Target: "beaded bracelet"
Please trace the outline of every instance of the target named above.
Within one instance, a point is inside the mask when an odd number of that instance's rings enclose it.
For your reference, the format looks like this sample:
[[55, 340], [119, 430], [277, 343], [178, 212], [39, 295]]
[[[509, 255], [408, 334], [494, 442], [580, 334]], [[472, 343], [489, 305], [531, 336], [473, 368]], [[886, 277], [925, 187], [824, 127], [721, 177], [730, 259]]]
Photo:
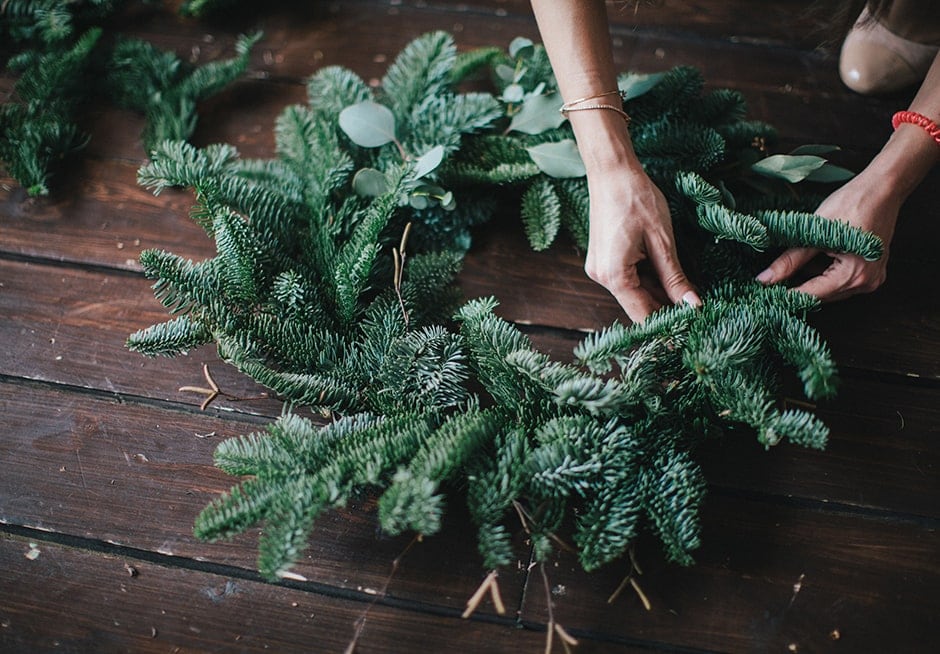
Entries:
[[940, 127], [936, 123], [920, 113], [909, 111], [899, 111], [892, 116], [892, 127], [896, 130], [901, 123], [908, 123], [916, 125], [922, 128], [931, 136], [938, 146], [940, 146]]
[[629, 125], [631, 118], [626, 112], [619, 108], [612, 105], [602, 104], [592, 104], [583, 106], [569, 107], [563, 106], [560, 110], [562, 114], [566, 116], [569, 112], [591, 110], [609, 110], [621, 115], [625, 122]]

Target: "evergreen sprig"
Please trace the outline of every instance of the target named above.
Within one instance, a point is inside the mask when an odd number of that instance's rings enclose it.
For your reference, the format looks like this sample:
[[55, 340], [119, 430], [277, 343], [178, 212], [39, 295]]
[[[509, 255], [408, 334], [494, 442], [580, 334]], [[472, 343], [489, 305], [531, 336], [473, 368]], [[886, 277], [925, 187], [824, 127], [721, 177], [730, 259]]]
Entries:
[[192, 133], [197, 123], [197, 102], [221, 90], [246, 71], [250, 50], [261, 34], [239, 37], [235, 45], [236, 57], [195, 67], [180, 60], [174, 53], [161, 51], [148, 42], [119, 38], [115, 41], [104, 36], [103, 20], [122, 4], [117, 0], [8, 0], [0, 11], [0, 39], [4, 46], [0, 54], [11, 54], [6, 68], [17, 76], [13, 101], [0, 106], [0, 165], [32, 195], [48, 195], [49, 181], [59, 161], [85, 146], [90, 136], [82, 123], [85, 108], [93, 100], [110, 96], [117, 105], [140, 111], [148, 118], [143, 136], [144, 148], [148, 153], [166, 139], [187, 139]]

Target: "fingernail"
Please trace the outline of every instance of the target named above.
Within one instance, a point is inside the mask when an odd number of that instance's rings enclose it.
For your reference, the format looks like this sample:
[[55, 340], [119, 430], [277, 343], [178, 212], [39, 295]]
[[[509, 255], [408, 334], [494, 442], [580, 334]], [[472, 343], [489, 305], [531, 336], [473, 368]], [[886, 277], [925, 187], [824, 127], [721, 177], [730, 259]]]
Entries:
[[767, 268], [756, 276], [756, 280], [764, 285], [772, 281], [773, 275], [771, 269]]
[[688, 291], [681, 297], [682, 301], [689, 305], [693, 306], [698, 307], [702, 306], [702, 302], [698, 295], [693, 291]]

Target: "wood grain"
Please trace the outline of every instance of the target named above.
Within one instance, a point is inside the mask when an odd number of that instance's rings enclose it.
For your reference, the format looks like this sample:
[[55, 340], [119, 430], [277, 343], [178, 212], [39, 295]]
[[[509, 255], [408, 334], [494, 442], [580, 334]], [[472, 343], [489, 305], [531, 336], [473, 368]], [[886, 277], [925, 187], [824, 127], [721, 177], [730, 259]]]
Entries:
[[[157, 197], [136, 184], [137, 169], [148, 159], [139, 141], [144, 120], [133, 112], [113, 109], [102, 97], [84, 117], [93, 139], [84, 153], [56, 172], [51, 198], [28, 199], [10, 178], [0, 178], [0, 460], [0, 650], [13, 652], [344, 651], [361, 614], [376, 597], [357, 652], [543, 652], [548, 611], [540, 568], [531, 568], [523, 529], [516, 530], [517, 565], [499, 573], [509, 614], [498, 618], [488, 602], [470, 622], [457, 617], [483, 575], [465, 507], [449, 505], [443, 531], [412, 547], [389, 581], [392, 564], [411, 537], [387, 538], [378, 533], [373, 494], [321, 516], [296, 571], [308, 580], [267, 585], [254, 572], [259, 527], [229, 542], [201, 543], [191, 535], [194, 516], [235, 481], [212, 466], [212, 450], [221, 439], [258, 430], [281, 412], [281, 404], [205, 347], [177, 359], [146, 359], [124, 349], [128, 333], [167, 318], [136, 263], [142, 248], [160, 248], [197, 260], [214, 255], [214, 245], [188, 217], [191, 193], [169, 190]], [[657, 539], [644, 535], [635, 548], [644, 574], [637, 579], [653, 605], [648, 613], [629, 587], [612, 605], [606, 601], [628, 570], [626, 559], [589, 575], [566, 553], [550, 560], [547, 569], [555, 618], [582, 641], [576, 652], [925, 652], [935, 650], [940, 584], [938, 525], [940, 462], [935, 448], [940, 420], [940, 310], [931, 285], [940, 272], [934, 173], [905, 205], [891, 251], [888, 283], [875, 294], [826, 307], [811, 318], [830, 344], [844, 378], [837, 398], [814, 409], [833, 431], [824, 453], [783, 445], [767, 453], [748, 435], [705, 443], [697, 452], [709, 483], [696, 566], [684, 570], [664, 561]], [[538, 37], [528, 0], [383, 0], [243, 6], [209, 22], [175, 16], [174, 3], [130, 3], [110, 28], [154, 42], [196, 65], [232, 56], [236, 35], [260, 27], [265, 31], [243, 80], [202, 104], [194, 144], [231, 143], [246, 157], [274, 157], [273, 123], [287, 105], [306, 101], [305, 80], [324, 65], [344, 65], [375, 84], [404, 44], [428, 30], [448, 30], [461, 50]], [[814, 142], [841, 144], [837, 162], [859, 170], [890, 134], [890, 114], [910, 101], [906, 94], [880, 99], [859, 98], [840, 85], [833, 55], [819, 52], [805, 0], [742, 2], [663, 0], [609, 3], [617, 67], [649, 72], [689, 63], [702, 69], [708, 87], [738, 88], [748, 100], [751, 116], [777, 126], [783, 149]], [[583, 274], [583, 254], [562, 241], [547, 253], [534, 254], [524, 242], [512, 205], [494, 223], [479, 230], [459, 282], [468, 296], [496, 294], [501, 315], [517, 323], [537, 347], [564, 361], [584, 332], [623, 317], [613, 300]], [[205, 363], [226, 394], [203, 413], [197, 409], [202, 398], [177, 389], [201, 383]], [[0, 101], [12, 99], [13, 75], [0, 73]], [[796, 382], [788, 379], [781, 401], [800, 401]]]
[[[779, 503], [757, 502], [713, 494], [707, 498], [703, 513], [703, 547], [695, 553], [696, 566], [684, 569], [663, 562], [656, 542], [641, 540], [636, 553], [643, 573], [635, 578], [653, 607], [647, 612], [630, 586], [610, 605], [607, 600], [630, 569], [625, 562], [585, 575], [567, 554], [546, 565], [556, 618], [568, 628], [606, 633], [610, 638], [635, 638], [720, 651], [792, 651], [791, 644], [799, 651], [891, 651], [902, 642], [908, 651], [928, 652], [939, 622], [934, 607], [940, 598], [940, 572], [935, 559], [940, 540], [935, 530], [897, 521], [869, 520], [822, 511], [804, 511]], [[522, 619], [545, 620], [546, 595], [531, 580]]]
[[[7, 652], [137, 652], [143, 654], [173, 652], [343, 652], [354, 636], [358, 619], [369, 610], [355, 649], [363, 654], [393, 654], [404, 651], [423, 652], [461, 651], [494, 654], [540, 650], [545, 636], [537, 629], [515, 629], [510, 618], [501, 621], [461, 620], [456, 612], [426, 613], [419, 606], [384, 603], [369, 605], [374, 597], [351, 598], [349, 593], [321, 594], [294, 583], [290, 587], [266, 584], [251, 579], [133, 558], [133, 554], [103, 553], [66, 547], [50, 542], [5, 536], [0, 539], [0, 563], [5, 571], [0, 580], [0, 592], [4, 598], [0, 611], [0, 649]], [[578, 652], [638, 652], [638, 648], [588, 642]]]

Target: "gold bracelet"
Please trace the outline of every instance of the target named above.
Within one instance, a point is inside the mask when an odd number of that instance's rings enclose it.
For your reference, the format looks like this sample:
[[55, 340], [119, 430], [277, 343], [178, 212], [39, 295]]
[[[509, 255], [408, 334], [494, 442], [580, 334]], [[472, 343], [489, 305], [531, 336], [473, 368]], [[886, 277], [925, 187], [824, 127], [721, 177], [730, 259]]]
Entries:
[[614, 90], [580, 98], [570, 102], [564, 103], [562, 109], [566, 111], [581, 103], [591, 100], [594, 100], [612, 95], [619, 95], [623, 101], [623, 92], [618, 89]]
[[585, 106], [569, 107], [563, 106], [560, 110], [562, 114], [566, 116], [569, 112], [591, 110], [609, 110], [621, 115], [627, 124], [628, 126], [631, 121], [631, 117], [624, 111], [620, 108], [611, 105], [601, 104], [594, 104]]

